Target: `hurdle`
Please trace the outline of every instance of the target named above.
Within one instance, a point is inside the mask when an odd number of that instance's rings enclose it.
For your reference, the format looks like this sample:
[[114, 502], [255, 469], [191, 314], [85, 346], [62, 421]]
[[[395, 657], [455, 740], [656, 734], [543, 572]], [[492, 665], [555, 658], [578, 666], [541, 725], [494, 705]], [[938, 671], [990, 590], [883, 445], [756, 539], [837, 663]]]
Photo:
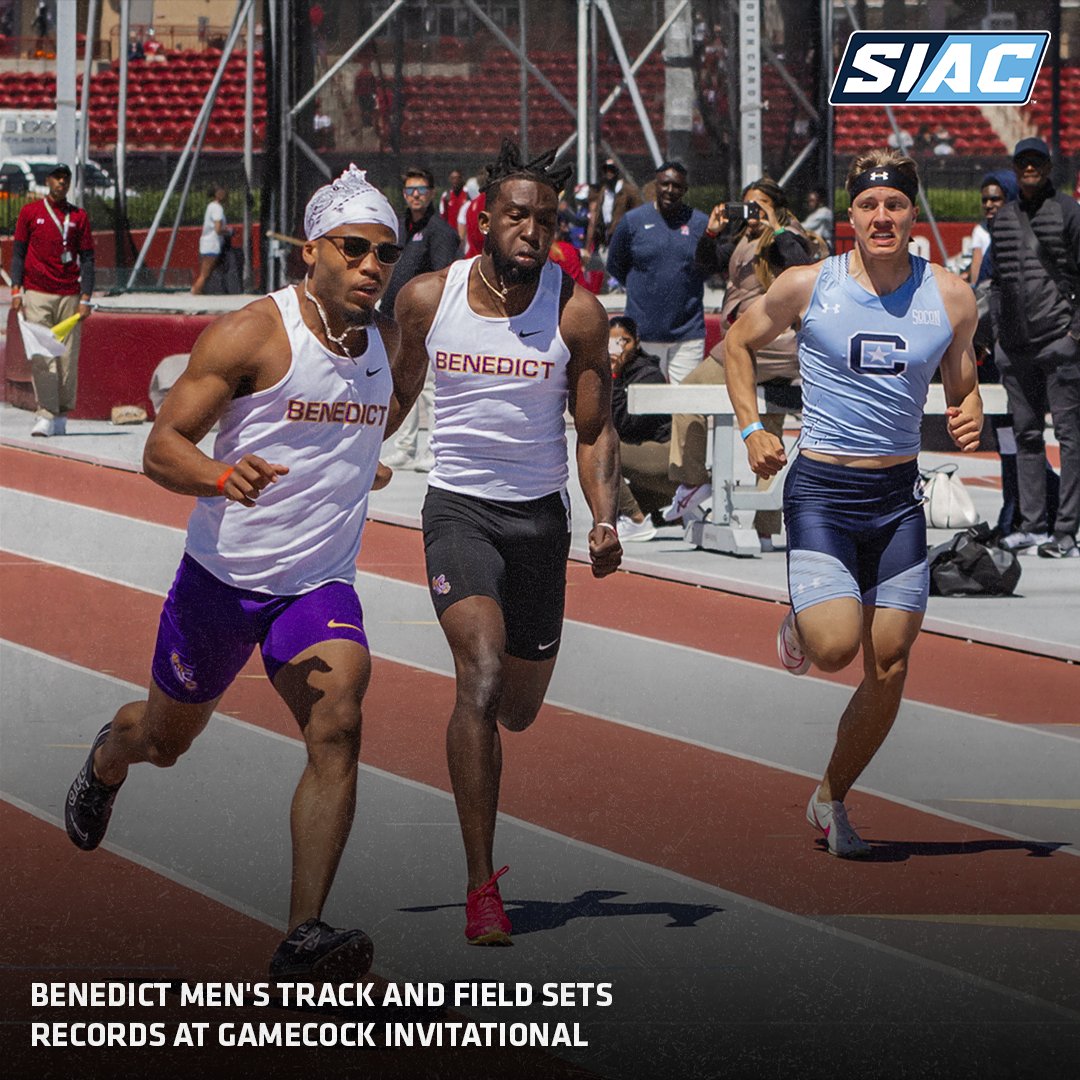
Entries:
[[[702, 414], [713, 419], [712, 448], [712, 510], [708, 516], [685, 523], [685, 541], [695, 547], [740, 557], [761, 557], [760, 543], [755, 529], [741, 525], [740, 513], [781, 509], [784, 478], [797, 451], [790, 452], [787, 466], [771, 479], [768, 487], [760, 489], [739, 482], [734, 475], [737, 456], [745, 453], [735, 427], [735, 414], [725, 385], [678, 385], [634, 384], [628, 387], [628, 410], [635, 415], [690, 413]], [[1007, 395], [999, 384], [981, 384], [980, 389], [986, 415], [1009, 412]], [[946, 407], [943, 386], [934, 383], [929, 389], [925, 414], [943, 414]], [[759, 413], [791, 411], [770, 401], [759, 385], [757, 394]]]

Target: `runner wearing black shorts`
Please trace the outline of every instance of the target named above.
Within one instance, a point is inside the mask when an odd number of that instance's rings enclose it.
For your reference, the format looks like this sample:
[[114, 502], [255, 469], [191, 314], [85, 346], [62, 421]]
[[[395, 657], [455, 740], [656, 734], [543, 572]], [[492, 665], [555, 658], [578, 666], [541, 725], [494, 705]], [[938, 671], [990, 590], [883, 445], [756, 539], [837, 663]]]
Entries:
[[611, 418], [606, 315], [596, 299], [575, 284], [547, 257], [556, 227], [558, 193], [569, 175], [549, 153], [523, 164], [517, 147], [507, 142], [488, 172], [486, 211], [479, 216], [486, 243], [482, 255], [410, 281], [399, 293], [395, 310], [403, 328], [399, 401], [414, 401], [430, 365], [436, 377], [432, 446], [435, 460], [423, 513], [428, 586], [456, 665], [456, 700], [447, 731], [448, 764], [465, 847], [467, 867], [466, 937], [472, 944], [510, 944], [511, 926], [503, 908], [492, 858], [502, 759], [499, 726], [520, 732], [535, 720], [551, 677], [561, 637], [570, 531], [565, 410], [569, 407], [576, 427], [578, 476], [594, 519], [588, 541], [593, 572], [598, 578], [616, 570], [622, 553], [614, 525], [618, 478], [618, 441]]

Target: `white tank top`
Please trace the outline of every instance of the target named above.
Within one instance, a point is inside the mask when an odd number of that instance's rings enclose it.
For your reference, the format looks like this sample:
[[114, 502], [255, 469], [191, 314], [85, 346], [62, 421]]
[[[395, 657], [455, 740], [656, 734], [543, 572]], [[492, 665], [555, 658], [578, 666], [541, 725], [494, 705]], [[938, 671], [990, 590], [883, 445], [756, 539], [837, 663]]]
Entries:
[[295, 288], [288, 287], [273, 294], [291, 346], [291, 363], [285, 376], [273, 386], [230, 402], [221, 418], [213, 454], [217, 460], [234, 463], [247, 452], [291, 470], [261, 492], [253, 508], [220, 497], [199, 499], [189, 521], [186, 550], [194, 559], [222, 581], [239, 588], [278, 595], [300, 595], [332, 580], [352, 583], [371, 489], [384, 432], [393, 384], [386, 351], [377, 328], [370, 326], [366, 351], [354, 359], [326, 350], [303, 321]]
[[451, 263], [440, 302], [425, 343], [435, 378], [434, 426], [431, 444], [436, 461], [428, 480], [431, 486], [483, 498], [511, 502], [539, 498], [565, 488], [568, 477], [565, 413], [568, 391], [567, 369], [570, 353], [559, 332], [559, 303], [564, 273], [552, 262], [545, 263], [533, 301], [525, 311], [510, 318], [484, 317], [471, 310], [467, 297], [469, 274], [475, 258]]

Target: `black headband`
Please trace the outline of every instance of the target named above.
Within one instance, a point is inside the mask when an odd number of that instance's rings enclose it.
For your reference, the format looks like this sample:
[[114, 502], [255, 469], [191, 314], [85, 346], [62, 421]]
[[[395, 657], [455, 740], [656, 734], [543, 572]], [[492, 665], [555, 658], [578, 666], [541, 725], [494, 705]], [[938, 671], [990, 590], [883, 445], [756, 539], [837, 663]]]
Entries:
[[907, 196], [914, 205], [918, 192], [918, 183], [907, 174], [893, 165], [881, 165], [869, 169], [856, 176], [851, 182], [849, 192], [852, 202], [861, 193], [870, 188], [882, 186], [895, 188]]

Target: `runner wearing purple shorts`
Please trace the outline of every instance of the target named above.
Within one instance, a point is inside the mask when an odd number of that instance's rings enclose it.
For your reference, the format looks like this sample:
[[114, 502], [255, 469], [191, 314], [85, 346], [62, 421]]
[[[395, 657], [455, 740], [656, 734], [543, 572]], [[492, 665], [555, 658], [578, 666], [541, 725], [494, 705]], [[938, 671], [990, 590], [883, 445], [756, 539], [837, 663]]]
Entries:
[[[315, 192], [305, 214], [307, 278], [215, 321], [197, 341], [187, 369], [162, 406], [145, 448], [145, 474], [171, 491], [199, 497], [188, 526], [185, 554], [162, 611], [148, 700], [125, 704], [97, 736], [87, 761], [70, 788], [65, 809], [66, 830], [77, 847], [92, 851], [103, 840], [117, 793], [134, 763], [171, 767], [207, 724], [218, 702], [257, 646], [267, 674], [303, 732], [308, 760], [292, 803], [293, 865], [288, 933], [271, 960], [270, 973], [279, 978], [357, 979], [371, 966], [372, 943], [360, 930], [336, 930], [319, 919], [352, 823], [355, 804], [362, 700], [370, 675], [370, 659], [354, 577], [369, 492], [389, 478], [377, 461], [382, 440], [400, 420], [391, 368], [400, 342], [395, 324], [373, 311], [400, 253], [395, 212], [353, 165], [339, 179]], [[197, 447], [216, 421], [220, 426], [212, 458]]]

